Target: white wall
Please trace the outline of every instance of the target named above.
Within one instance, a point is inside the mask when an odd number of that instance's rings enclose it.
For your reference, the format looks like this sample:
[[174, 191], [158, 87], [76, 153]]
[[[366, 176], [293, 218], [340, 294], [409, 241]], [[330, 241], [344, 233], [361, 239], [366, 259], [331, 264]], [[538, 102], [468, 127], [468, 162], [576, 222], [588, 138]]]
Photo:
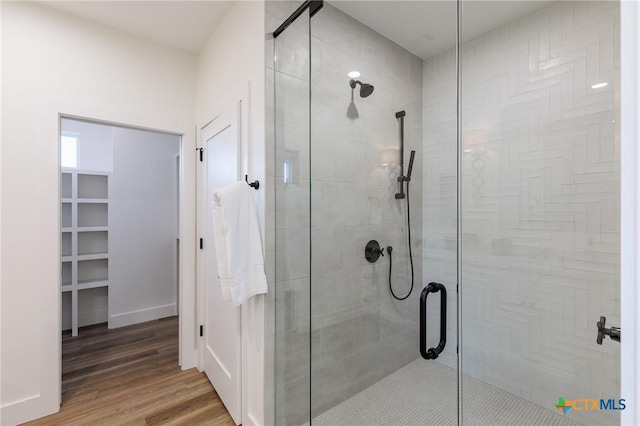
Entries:
[[178, 188], [176, 178], [176, 155], [179, 149], [179, 136], [117, 127], [113, 131], [113, 173], [111, 177], [110, 219], [109, 230], [109, 296], [111, 321], [110, 326], [114, 328], [165, 317], [176, 315], [176, 257], [177, 219], [176, 200]]
[[[3, 116], [1, 156], [2, 205], [1, 278], [2, 424], [17, 423], [58, 411], [60, 398], [60, 273], [58, 113], [132, 125], [184, 134], [183, 170], [185, 218], [195, 217], [195, 138], [193, 120], [195, 113], [195, 59], [193, 55], [145, 41], [53, 11], [44, 6], [23, 2], [2, 2], [2, 106]], [[186, 219], [183, 223], [183, 258], [181, 303], [194, 307], [195, 301], [190, 283], [196, 281], [192, 258], [195, 254], [195, 226]], [[195, 364], [195, 320], [182, 311], [181, 320], [181, 364], [184, 369]]]
[[[0, 117], [3, 117], [3, 108], [2, 104], [3, 86], [2, 82], [3, 70], [2, 66], [3, 62], [1, 51], [1, 45], [0, 47]], [[3, 318], [2, 313], [2, 297], [3, 293], [2, 288], [2, 244], [0, 243], [0, 320]], [[2, 241], [2, 197], [2, 174], [0, 171], [0, 242]], [[3, 354], [2, 345], [3, 347], [2, 333], [2, 329], [0, 326], [0, 375], [2, 366]], [[0, 43], [2, 39], [1, 36], [3, 29], [2, 18], [3, 6], [1, 1], [0, 3]], [[3, 134], [2, 119], [0, 118], [0, 145], [2, 144]], [[3, 390], [0, 384], [0, 408], [3, 400], [2, 397]], [[3, 417], [1, 407], [0, 410], [0, 424], [2, 423]], [[0, 164], [2, 164], [2, 149], [0, 149]]]
[[[261, 189], [256, 192], [256, 203], [259, 213], [263, 245], [265, 245], [264, 231], [265, 127], [265, 91], [264, 50], [265, 18], [263, 1], [240, 1], [235, 4], [210, 38], [201, 52], [198, 64], [197, 87], [197, 122], [199, 130], [235, 101], [243, 99], [243, 132], [248, 154], [246, 158], [249, 179], [261, 181]], [[264, 424], [263, 406], [264, 378], [264, 296], [258, 296], [243, 306], [243, 425]]]

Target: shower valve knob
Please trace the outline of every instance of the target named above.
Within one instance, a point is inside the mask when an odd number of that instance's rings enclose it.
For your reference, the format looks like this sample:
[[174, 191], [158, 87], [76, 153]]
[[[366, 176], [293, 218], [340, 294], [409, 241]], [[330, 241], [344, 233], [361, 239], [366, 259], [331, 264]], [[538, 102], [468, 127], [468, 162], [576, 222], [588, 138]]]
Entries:
[[369, 263], [373, 263], [378, 260], [380, 256], [384, 256], [384, 248], [381, 248], [379, 244], [376, 240], [370, 240], [367, 244], [365, 248], [365, 257]]

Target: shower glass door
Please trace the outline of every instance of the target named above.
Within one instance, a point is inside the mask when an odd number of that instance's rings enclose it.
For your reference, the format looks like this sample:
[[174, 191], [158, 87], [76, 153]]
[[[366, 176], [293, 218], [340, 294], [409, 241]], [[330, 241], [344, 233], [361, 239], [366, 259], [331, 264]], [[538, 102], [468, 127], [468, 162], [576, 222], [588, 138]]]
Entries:
[[620, 210], [619, 55], [619, 2], [566, 1], [550, 2], [515, 2], [465, 1], [461, 2], [460, 91], [460, 261], [462, 420], [464, 424], [608, 425], [619, 424], [620, 400], [620, 344], [606, 337], [600, 346], [597, 342], [597, 321], [606, 316], [606, 327], [620, 326], [619, 269]]
[[[266, 111], [271, 117], [266, 122], [274, 126], [267, 133], [273, 156], [268, 160], [267, 199], [267, 242], [276, 258], [267, 258], [268, 279], [272, 292], [266, 308], [271, 311], [270, 323], [273, 327], [273, 368], [274, 410], [269, 416], [275, 425], [300, 425], [309, 421], [311, 409], [310, 385], [311, 329], [310, 321], [311, 261], [310, 245], [311, 223], [309, 173], [310, 147], [310, 55], [309, 10], [305, 11], [273, 40], [273, 63], [268, 63], [267, 78], [274, 92], [268, 91], [267, 96], [273, 96], [274, 109]], [[275, 29], [296, 9], [292, 2], [269, 2], [267, 21]]]

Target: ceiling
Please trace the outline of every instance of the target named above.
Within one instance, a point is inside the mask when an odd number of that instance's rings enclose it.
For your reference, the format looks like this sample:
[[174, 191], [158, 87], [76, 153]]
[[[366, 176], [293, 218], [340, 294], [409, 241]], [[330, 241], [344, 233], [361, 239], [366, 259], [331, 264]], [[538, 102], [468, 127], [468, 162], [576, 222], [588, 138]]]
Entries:
[[[443, 1], [350, 1], [334, 0], [329, 3], [423, 59], [427, 58], [454, 46], [456, 39], [456, 20], [457, 2], [453, 0]], [[461, 3], [462, 20], [460, 29], [462, 40], [468, 40], [527, 14], [552, 2], [551, 1], [533, 0], [492, 1], [476, 0], [466, 0]]]
[[220, 23], [235, 1], [156, 1], [150, 0], [120, 1], [116, 0], [106, 1], [94, 1], [72, 0], [53, 1], [49, 0], [39, 2], [58, 10], [96, 22], [130, 34], [195, 53], [199, 52], [209, 37]]
[[[42, 0], [41, 3], [58, 10], [102, 24], [124, 32], [195, 53], [199, 52], [236, 0], [200, 0], [194, 1], [172, 0], [99, 0], [95, 1], [77, 0]], [[355, 1], [333, 0], [331, 4], [423, 59], [434, 55], [455, 45], [456, 35], [456, 0], [435, 1], [424, 0], [404, 1], [394, 0], [390, 1], [366, 0]], [[514, 0], [510, 1], [465, 0], [462, 4], [462, 23], [461, 34], [464, 40], [470, 39], [546, 5], [551, 1]]]

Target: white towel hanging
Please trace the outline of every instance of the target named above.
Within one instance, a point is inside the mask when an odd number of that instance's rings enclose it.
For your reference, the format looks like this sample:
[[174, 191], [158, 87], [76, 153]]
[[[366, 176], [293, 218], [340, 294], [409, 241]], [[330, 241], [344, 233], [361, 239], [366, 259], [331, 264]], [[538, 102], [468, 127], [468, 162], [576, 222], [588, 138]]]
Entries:
[[264, 267], [264, 259], [256, 209], [253, 200], [252, 189], [244, 182], [240, 181], [216, 190], [213, 195], [213, 203], [214, 233], [219, 274], [221, 283], [223, 300], [238, 306], [253, 296], [267, 292], [267, 282]]

